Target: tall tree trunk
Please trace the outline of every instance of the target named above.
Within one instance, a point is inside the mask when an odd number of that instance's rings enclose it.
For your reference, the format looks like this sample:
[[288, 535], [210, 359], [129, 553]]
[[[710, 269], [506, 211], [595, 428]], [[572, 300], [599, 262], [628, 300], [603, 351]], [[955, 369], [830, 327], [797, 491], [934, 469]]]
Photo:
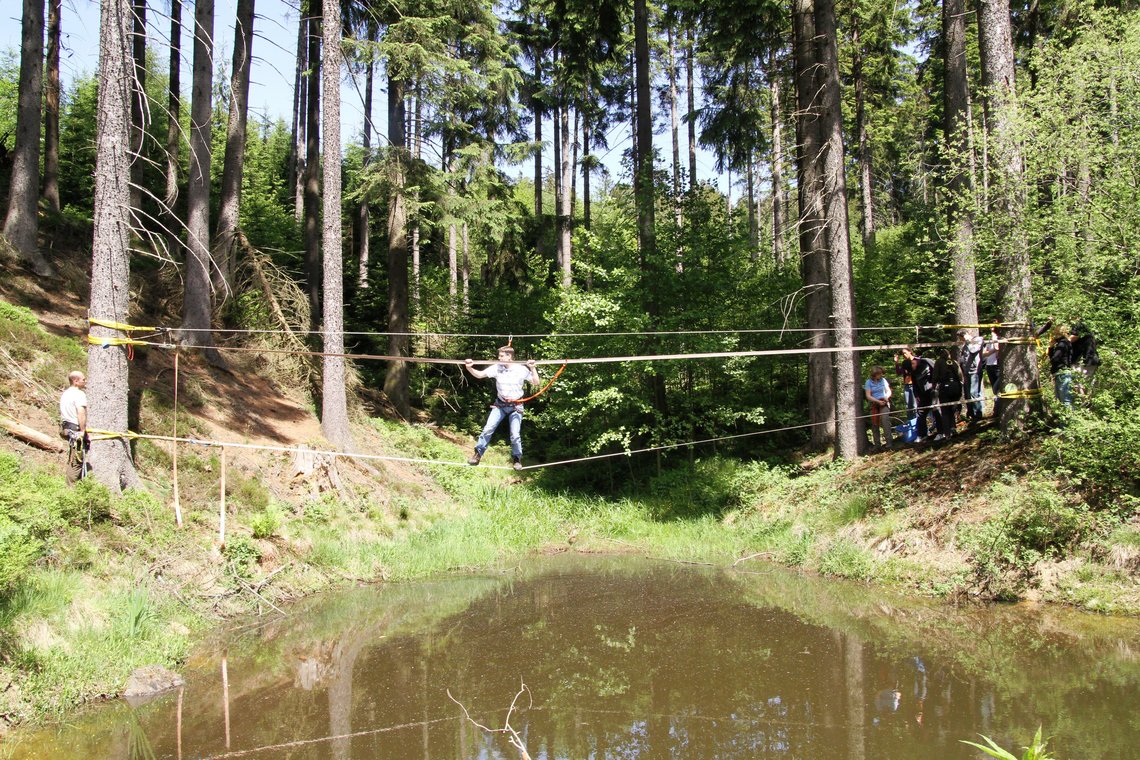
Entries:
[[[643, 279], [657, 269], [656, 250], [654, 196], [654, 153], [652, 140], [653, 124], [651, 109], [649, 27], [647, 0], [634, 0], [634, 36], [635, 40], [634, 71], [636, 98], [635, 118], [637, 141], [634, 168], [635, 196], [638, 220], [638, 238]], [[652, 396], [657, 414], [666, 415], [668, 411], [663, 377], [654, 371], [651, 375]], [[655, 288], [650, 287], [646, 308], [652, 325], [656, 324], [660, 308]]]
[[195, 0], [195, 17], [190, 136], [190, 159], [187, 192], [187, 229], [188, 243], [183, 310], [183, 340], [194, 345], [212, 345], [212, 333], [197, 331], [210, 328], [213, 305], [211, 278], [210, 229], [210, 185], [214, 8], [214, 0]]
[[872, 159], [871, 155], [865, 103], [866, 99], [866, 84], [863, 68], [863, 52], [860, 46], [860, 31], [856, 23], [853, 33], [852, 44], [853, 48], [852, 77], [854, 81], [858, 164], [859, 164], [862, 219], [862, 239], [865, 251], [874, 244], [874, 205], [872, 189]]
[[837, 34], [833, 0], [815, 0], [815, 8], [818, 54], [824, 80], [821, 93], [823, 100], [819, 127], [823, 138], [824, 206], [827, 229], [832, 318], [835, 346], [840, 350], [835, 356], [836, 458], [851, 460], [859, 456], [859, 419], [861, 406], [859, 361], [854, 351], [856, 320], [850, 245], [839, 64], [836, 38]]
[[747, 212], [747, 217], [749, 241], [749, 258], [755, 264], [759, 257], [759, 234], [757, 213], [755, 197], [755, 164], [753, 152], [749, 150], [746, 168]]
[[[93, 251], [90, 302], [90, 317], [123, 323], [129, 321], [130, 285], [129, 157], [123, 146], [129, 145], [131, 135], [129, 118], [133, 75], [130, 47], [132, 16], [130, 0], [103, 0], [100, 12], [100, 61], [96, 140], [96, 165], [93, 219]], [[128, 430], [129, 368], [126, 346], [111, 346], [88, 352], [89, 402], [88, 428], [124, 431]], [[90, 456], [97, 464], [93, 471], [95, 477], [116, 493], [138, 483], [126, 438], [92, 440]], [[120, 335], [107, 328], [92, 326], [91, 333], [99, 338]]]
[[559, 192], [559, 240], [561, 276], [561, 284], [563, 288], [570, 288], [572, 280], [572, 235], [571, 231], [572, 201], [572, 190], [574, 182], [574, 170], [571, 144], [573, 137], [573, 132], [570, 127], [569, 113], [570, 107], [564, 104], [561, 108], [560, 119], [560, 129], [561, 147], [560, 151], [561, 167], [561, 176]]
[[[795, 80], [797, 101], [796, 114], [799, 228], [799, 243], [804, 285], [806, 320], [812, 349], [831, 347], [829, 276], [823, 198], [823, 176], [819, 157], [823, 147], [819, 129], [821, 106], [819, 95], [822, 85], [815, 44], [816, 29], [813, 0], [795, 0], [793, 7]], [[823, 449], [835, 439], [834, 377], [831, 358], [825, 353], [815, 353], [808, 356], [808, 398], [812, 446]]]
[[463, 222], [462, 227], [462, 302], [465, 315], [469, 309], [470, 301], [470, 268], [469, 245], [469, 231], [467, 222]]
[[968, 107], [969, 95], [966, 50], [966, 0], [943, 0], [942, 19], [944, 66], [944, 135], [946, 143], [949, 230], [948, 243], [952, 267], [955, 310], [955, 321], [959, 324], [977, 324], [978, 318], [973, 240], [973, 192], [972, 175], [968, 170], [970, 157]]
[[[562, 228], [562, 182], [563, 178], [562, 153], [562, 105], [560, 101], [555, 106], [552, 120], [552, 138], [553, 157], [552, 164], [554, 203], [555, 248], [555, 259], [556, 271], [561, 271], [563, 253]], [[555, 65], [557, 65], [557, 57], [555, 57]]]
[[687, 116], [689, 167], [689, 190], [695, 189], [697, 182], [696, 134], [695, 91], [695, 45], [693, 28], [686, 28], [686, 64]]
[[669, 60], [668, 64], [672, 152], [672, 185], [674, 224], [676, 238], [675, 257], [675, 267], [678, 274], [684, 271], [684, 250], [682, 244], [682, 227], [683, 223], [680, 172], [680, 152], [676, 52], [672, 25], [668, 25], [667, 30]]
[[44, 92], [44, 171], [42, 196], [52, 211], [59, 212], [61, 207], [58, 182], [59, 170], [60, 66], [61, 0], [48, 0], [47, 47], [46, 78]]
[[168, 82], [165, 188], [163, 199], [163, 215], [168, 253], [176, 261], [180, 258], [175, 252], [180, 250], [180, 223], [174, 210], [179, 191], [179, 161], [182, 132], [180, 122], [181, 97], [180, 86], [182, 21], [182, 0], [171, 0]]
[[290, 137], [290, 145], [286, 167], [286, 186], [294, 192], [294, 207], [295, 215], [299, 205], [300, 195], [296, 193], [299, 159], [298, 139], [300, 122], [300, 101], [302, 86], [303, 61], [305, 56], [306, 45], [305, 34], [305, 17], [304, 8], [300, 7], [299, 12], [297, 43], [295, 58], [295, 68]]
[[[369, 287], [370, 230], [369, 215], [369, 198], [363, 196], [358, 207], [353, 239], [358, 267], [357, 274], [357, 287], [363, 290]], [[375, 61], [370, 50], [366, 71], [364, 102], [365, 115], [363, 129], [363, 165], [366, 169], [371, 162], [372, 108]], [[369, 21], [367, 35], [369, 42], [376, 43], [377, 33], [377, 24], [373, 21]]]
[[[394, 334], [408, 332], [408, 246], [407, 215], [405, 206], [406, 146], [404, 103], [404, 93], [406, 82], [389, 68], [388, 107], [389, 137], [392, 166], [389, 183], [388, 252], [388, 329], [392, 333], [389, 337], [389, 354], [395, 356], [408, 356], [409, 336]], [[398, 413], [405, 419], [410, 419], [408, 363], [397, 360], [389, 363], [383, 390]]]
[[288, 184], [294, 194], [294, 220], [299, 225], [303, 222], [304, 213], [305, 154], [307, 156], [307, 126], [309, 81], [305, 76], [308, 66], [309, 37], [313, 32], [308, 6], [303, 3], [299, 9], [298, 34], [295, 75], [294, 104], [291, 156]]
[[322, 0], [308, 0], [309, 29], [307, 58], [309, 66], [308, 89], [306, 96], [306, 149], [303, 208], [304, 214], [304, 237], [306, 288], [310, 309], [310, 329], [317, 330], [322, 313], [321, 292], [323, 278], [320, 243], [321, 233], [319, 221], [320, 207], [320, 160], [321, 70], [321, 48]]
[[229, 112], [217, 228], [214, 247], [216, 288], [221, 294], [219, 302], [224, 302], [232, 294], [234, 270], [236, 266], [235, 239], [240, 223], [240, 209], [247, 127], [255, 0], [238, 0], [236, 10], [235, 33], [231, 75]]
[[[1027, 197], [1021, 148], [1016, 138], [1017, 101], [1009, 5], [995, 0], [979, 0], [978, 11], [979, 35], [983, 86], [986, 93], [986, 117], [993, 174], [990, 199], [996, 206], [995, 221], [995, 239], [1002, 241], [1000, 258], [1001, 268], [1007, 279], [1002, 306], [1004, 321], [1028, 323], [1032, 305], [1030, 256], [1026, 231], [1024, 226]], [[1000, 353], [1002, 385], [1022, 389], [1036, 389], [1038, 385], [1036, 354], [1028, 343], [1005, 345]], [[1002, 405], [1001, 427], [1006, 434], [1024, 429], [1030, 406], [1027, 399], [1016, 398]]]
[[[420, 216], [418, 208], [419, 192], [417, 187], [414, 197], [417, 207], [412, 230], [412, 253], [413, 299], [416, 306], [420, 305], [420, 273], [421, 269]], [[421, 160], [423, 120], [423, 101], [421, 80], [417, 78], [414, 89], [415, 93], [413, 152], [413, 158], [417, 161]]]
[[132, 40], [134, 71], [134, 87], [131, 105], [131, 149], [132, 153], [130, 203], [133, 210], [141, 209], [143, 156], [145, 142], [146, 100], [145, 84], [146, 76], [146, 0], [134, 0], [133, 35]]
[[534, 137], [536, 147], [534, 161], [535, 227], [536, 233], [535, 248], [536, 252], [541, 258], [544, 252], [543, 181], [543, 152], [544, 146], [542, 125], [543, 105], [537, 93], [541, 85], [542, 67], [542, 55], [540, 50], [536, 55], [535, 66], [535, 78], [534, 91], [531, 97], [531, 105], [534, 117]]
[[[322, 248], [323, 252], [323, 346], [325, 354], [344, 354], [343, 266], [341, 192], [341, 143], [340, 82], [342, 55], [341, 50], [341, 0], [323, 0], [323, 51], [322, 74], [323, 83], [322, 124], [324, 151], [322, 192], [323, 210]], [[351, 446], [346, 397], [346, 361], [343, 356], [323, 356], [322, 408], [321, 422], [323, 435], [338, 449], [346, 450]]]
[[591, 137], [589, 111], [582, 117], [582, 172], [583, 194], [583, 226], [588, 231], [591, 227], [591, 191], [590, 182], [593, 157], [591, 153]]
[[40, 251], [38, 244], [38, 224], [39, 170], [44, 28], [44, 0], [24, 0], [21, 27], [21, 55], [16, 126], [16, 137], [9, 190], [9, 202], [3, 232], [21, 258], [40, 276], [53, 276], [53, 269]]
[[779, 267], [785, 265], [785, 246], [784, 239], [785, 217], [785, 207], [783, 201], [783, 149], [780, 81], [776, 63], [776, 55], [773, 50], [769, 56], [770, 96], [770, 108], [772, 127], [772, 164], [771, 168], [773, 225], [773, 257]]
[[[450, 298], [449, 302], [454, 310], [458, 293], [458, 233], [456, 221], [452, 220], [449, 225], [448, 230], [448, 255], [449, 277], [449, 294]], [[453, 203], [450, 205], [454, 206], [454, 198], [452, 198]]]

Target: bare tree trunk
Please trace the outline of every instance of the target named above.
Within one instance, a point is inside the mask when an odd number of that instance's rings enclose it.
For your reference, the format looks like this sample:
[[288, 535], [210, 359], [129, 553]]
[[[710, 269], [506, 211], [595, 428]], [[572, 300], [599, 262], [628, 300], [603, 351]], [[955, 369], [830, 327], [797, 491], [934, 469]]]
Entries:
[[299, 10], [297, 42], [295, 58], [295, 68], [289, 151], [286, 168], [286, 186], [292, 189], [294, 193], [294, 209], [296, 217], [299, 208], [300, 194], [296, 192], [298, 185], [299, 148], [298, 137], [301, 123], [300, 110], [303, 64], [306, 49], [305, 30], [305, 14], [303, 5]]
[[755, 194], [755, 163], [753, 153], [749, 150], [746, 169], [747, 217], [749, 241], [749, 258], [755, 264], [759, 257], [759, 234]]
[[[360, 200], [356, 221], [356, 229], [353, 239], [356, 249], [356, 256], [358, 265], [357, 278], [357, 287], [363, 290], [369, 287], [370, 230], [369, 213], [369, 199], [365, 197]], [[375, 61], [370, 49], [366, 71], [364, 101], [365, 114], [363, 130], [363, 165], [366, 169], [371, 162], [372, 110]], [[369, 42], [376, 42], [377, 34], [377, 24], [373, 21], [369, 21], [367, 35]]]
[[310, 309], [310, 329], [317, 330], [322, 313], [321, 294], [323, 277], [320, 245], [321, 235], [319, 219], [320, 209], [320, 153], [321, 77], [322, 0], [308, 0], [309, 30], [307, 59], [309, 66], [308, 91], [306, 97], [306, 149], [303, 209], [306, 288]]
[[[560, 101], [555, 106], [552, 122], [553, 136], [552, 142], [553, 156], [552, 166], [554, 202], [555, 242], [555, 262], [557, 271], [561, 271], [563, 253], [562, 228], [562, 182], [563, 178], [562, 153], [562, 105]], [[557, 57], [555, 57], [555, 65], [557, 65]]]
[[689, 167], [689, 187], [691, 191], [697, 184], [696, 133], [695, 120], [695, 48], [694, 33], [691, 25], [686, 31], [686, 40], [687, 44], [686, 59], [687, 118]]
[[22, 259], [41, 277], [54, 275], [53, 269], [40, 251], [38, 244], [38, 215], [40, 136], [43, 65], [44, 12], [44, 0], [24, 0], [21, 27], [21, 55], [15, 145], [9, 190], [9, 201], [3, 233]]
[[591, 229], [591, 191], [590, 182], [593, 157], [591, 153], [591, 140], [590, 121], [588, 113], [582, 117], [582, 171], [583, 193], [583, 224], [586, 231]]
[[210, 328], [213, 305], [211, 278], [210, 229], [210, 185], [214, 8], [214, 0], [195, 0], [195, 15], [189, 173], [187, 191], [187, 227], [188, 243], [183, 310], [183, 340], [194, 345], [212, 345], [212, 333], [196, 331]]
[[[323, 51], [322, 74], [323, 83], [322, 126], [324, 149], [323, 174], [323, 228], [322, 232], [323, 266], [323, 346], [326, 354], [344, 354], [342, 213], [341, 208], [341, 148], [340, 79], [342, 58], [341, 47], [341, 0], [323, 0]], [[351, 446], [346, 397], [346, 361], [343, 356], [325, 356], [323, 361], [322, 406], [321, 424], [324, 435], [337, 449], [346, 450]]]
[[540, 257], [544, 254], [543, 235], [544, 230], [543, 217], [543, 134], [542, 125], [543, 105], [536, 94], [541, 82], [542, 60], [541, 50], [536, 56], [535, 67], [535, 92], [531, 98], [531, 104], [534, 117], [534, 135], [536, 147], [534, 162], [535, 225], [536, 233], [535, 250]]
[[857, 24], [853, 30], [853, 48], [852, 77], [854, 81], [858, 162], [859, 166], [862, 215], [862, 239], [865, 251], [874, 244], [874, 208], [872, 180], [872, 159], [870, 149], [865, 103], [866, 99], [866, 84], [863, 72], [863, 54], [860, 44], [860, 31]]
[[[405, 201], [406, 151], [404, 100], [405, 81], [391, 70], [389, 66], [388, 107], [389, 138], [393, 165], [389, 182], [388, 255], [388, 329], [393, 334], [389, 336], [389, 354], [395, 356], [408, 356], [409, 336], [394, 334], [408, 332], [408, 237]], [[409, 419], [411, 414], [409, 392], [408, 363], [397, 360], [389, 363], [384, 385], [384, 392], [403, 419]]]
[[955, 310], [955, 321], [960, 324], [977, 324], [978, 318], [973, 240], [973, 221], [972, 216], [973, 194], [972, 173], [968, 171], [971, 149], [968, 138], [970, 127], [968, 116], [968, 101], [969, 95], [966, 52], [966, 0], [943, 0], [942, 23], [944, 58], [944, 132], [946, 144], [948, 207], [950, 228], [948, 243], [952, 267]]
[[146, 111], [146, 94], [145, 90], [146, 70], [146, 0], [134, 0], [133, 15], [133, 35], [132, 39], [134, 71], [134, 86], [131, 104], [131, 122], [132, 126], [131, 143], [132, 160], [131, 169], [131, 208], [137, 210], [141, 208], [142, 188], [141, 176], [143, 165], [142, 155], [144, 151]]
[[684, 270], [684, 249], [682, 243], [682, 229], [683, 225], [680, 174], [680, 153], [676, 53], [672, 24], [667, 27], [668, 53], [669, 57], [668, 64], [672, 150], [672, 185], [674, 225], [676, 237], [675, 264], [676, 271], [681, 274]]
[[236, 9], [235, 34], [231, 74], [229, 111], [218, 220], [214, 248], [216, 289], [221, 293], [219, 303], [226, 301], [232, 293], [234, 269], [236, 265], [235, 240], [240, 224], [240, 211], [244, 156], [246, 141], [255, 0], [238, 0]]
[[774, 51], [769, 54], [770, 99], [772, 130], [772, 164], [771, 168], [773, 225], [773, 257], [779, 267], [785, 265], [785, 246], [784, 242], [785, 212], [783, 200], [783, 151], [780, 83], [776, 65], [776, 55]]
[[180, 223], [174, 210], [179, 190], [179, 159], [182, 136], [180, 121], [181, 94], [180, 89], [182, 17], [182, 0], [171, 0], [168, 84], [165, 189], [163, 200], [163, 212], [168, 252], [174, 260], [178, 260], [176, 253], [180, 248]]
[[48, 13], [47, 36], [48, 40], [44, 102], [45, 107], [44, 124], [44, 171], [42, 196], [52, 211], [59, 212], [61, 208], [58, 180], [59, 172], [60, 66], [61, 0], [48, 0]]
[[570, 288], [572, 281], [572, 235], [571, 230], [572, 202], [571, 198], [574, 181], [574, 170], [571, 144], [573, 137], [569, 117], [569, 104], [561, 106], [560, 121], [561, 148], [560, 152], [561, 166], [561, 176], [559, 192], [559, 241], [561, 273], [561, 284], [563, 288]]
[[458, 293], [458, 249], [457, 237], [458, 233], [457, 226], [454, 220], [449, 224], [448, 251], [449, 279], [449, 291], [450, 301], [453, 309], [454, 307]]
[[[987, 142], [992, 148], [994, 174], [990, 197], [997, 205], [995, 238], [1003, 242], [1000, 258], [1007, 282], [1002, 305], [1004, 321], [1028, 323], [1032, 306], [1030, 252], [1024, 223], [1027, 200], [1022, 153], [1015, 134], [1018, 107], [1008, 4], [994, 0], [978, 0], [979, 38], [983, 84], [986, 94]], [[1039, 388], [1036, 353], [1028, 343], [1006, 344], [1000, 354], [1002, 383], [1020, 390]], [[1002, 404], [1001, 424], [1006, 434], [1024, 430], [1030, 407], [1028, 399], [1016, 398]]]
[[304, 195], [305, 155], [307, 151], [307, 120], [308, 108], [307, 99], [309, 84], [304, 74], [308, 67], [309, 36], [313, 33], [311, 27], [311, 20], [307, 4], [302, 4], [299, 10], [297, 52], [296, 57], [292, 141], [288, 184], [294, 195], [294, 220], [299, 225], [303, 222]]
[[[826, 240], [827, 230], [824, 216], [822, 168], [818, 160], [823, 147], [819, 130], [821, 77], [815, 44], [816, 30], [813, 0], [794, 0], [793, 19], [795, 37], [796, 119], [799, 222], [799, 243], [804, 285], [806, 320], [812, 349], [831, 347], [829, 276]], [[834, 376], [830, 358], [824, 353], [814, 353], [808, 357], [808, 398], [812, 446], [820, 450], [835, 440]]]
[[821, 95], [823, 99], [820, 126], [821, 135], [825, 142], [823, 147], [825, 214], [827, 227], [832, 317], [835, 346], [841, 351], [835, 355], [836, 392], [836, 458], [851, 460], [859, 455], [860, 372], [857, 355], [849, 349], [855, 345], [855, 328], [857, 324], [854, 299], [844, 155], [841, 92], [834, 9], [834, 0], [815, 0], [815, 9], [818, 53], [824, 79]]
[[[414, 197], [417, 207], [412, 230], [412, 253], [413, 299], [416, 306], [420, 305], [420, 287], [421, 271], [420, 214], [418, 208], [419, 192], [417, 187]], [[414, 89], [415, 93], [413, 156], [416, 161], [421, 160], [423, 119], [423, 101], [421, 80], [417, 78]]]
[[[130, 0], [103, 0], [100, 12], [100, 64], [96, 140], [96, 166], [93, 221], [94, 225], [90, 304], [91, 318], [126, 323], [129, 319], [130, 287], [129, 157], [124, 148], [131, 139], [129, 118], [133, 76], [130, 47], [132, 16]], [[121, 431], [128, 430], [129, 367], [126, 346], [108, 346], [88, 353], [89, 401], [88, 428]], [[90, 456], [95, 477], [116, 493], [138, 483], [126, 438], [92, 440]], [[92, 326], [91, 331], [94, 336], [111, 337], [119, 334], [107, 328]]]
[[469, 234], [468, 225], [465, 221], [462, 225], [462, 301], [465, 314], [469, 308], [470, 302], [470, 269], [469, 246]]

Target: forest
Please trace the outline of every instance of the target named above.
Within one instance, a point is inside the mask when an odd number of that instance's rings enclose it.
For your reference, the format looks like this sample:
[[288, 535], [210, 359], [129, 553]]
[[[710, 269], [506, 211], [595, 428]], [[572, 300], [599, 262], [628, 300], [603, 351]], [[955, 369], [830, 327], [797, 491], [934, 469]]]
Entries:
[[[1127, 4], [947, 2], [677, 2], [305, 2], [297, 9], [292, 120], [249, 119], [249, 74], [256, 46], [283, 29], [259, 30], [253, 0], [238, 2], [234, 19], [214, 18], [212, 0], [155, 8], [140, 0], [101, 3], [99, 71], [60, 88], [61, 3], [24, 0], [21, 50], [6, 58], [2, 88], [9, 253], [46, 278], [54, 263], [37, 241], [37, 210], [92, 224], [91, 316], [130, 324], [129, 271], [178, 279], [179, 342], [222, 364], [228, 343], [263, 341], [324, 353], [488, 358], [495, 344], [515, 335], [522, 358], [687, 354], [803, 347], [831, 350], [808, 355], [572, 366], [533, 415], [531, 448], [545, 459], [670, 444], [806, 423], [806, 428], [739, 448], [804, 443], [853, 460], [865, 445], [861, 386], [871, 364], [891, 365], [891, 351], [844, 351], [853, 346], [952, 341], [944, 325], [1009, 324], [1001, 354], [1005, 433], [1056, 428], [1050, 448], [1067, 469], [1118, 494], [1135, 491], [1136, 373], [1137, 218], [1137, 15]], [[375, 389], [404, 421], [422, 413], [447, 425], [475, 427], [486, 391], [455, 367], [399, 361], [351, 363], [331, 356], [282, 368], [309, 382], [329, 442], [350, 448], [349, 407]], [[1089, 324], [1107, 357], [1094, 392], [1070, 411], [1032, 394], [1042, 383], [1029, 328], [1047, 321]], [[126, 347], [91, 353], [92, 427], [123, 431], [127, 418]], [[363, 78], [364, 125], [358, 140], [340, 144], [341, 80]], [[98, 441], [95, 456], [117, 463], [98, 475], [116, 488], [133, 480], [123, 441]], [[615, 177], [601, 162], [618, 125], [632, 136]], [[213, 28], [234, 24], [232, 62], [213, 49]], [[719, 177], [695, 182], [697, 147], [714, 155]], [[146, 29], [169, 24], [169, 50], [148, 46]], [[224, 329], [277, 331], [268, 337]], [[257, 286], [269, 271], [276, 290]], [[91, 335], [122, 335], [97, 325]]]

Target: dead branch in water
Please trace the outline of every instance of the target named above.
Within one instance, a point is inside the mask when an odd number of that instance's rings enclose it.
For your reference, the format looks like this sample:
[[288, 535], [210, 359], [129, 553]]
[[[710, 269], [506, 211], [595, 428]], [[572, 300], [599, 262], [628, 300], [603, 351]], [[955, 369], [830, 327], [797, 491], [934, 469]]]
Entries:
[[[482, 731], [491, 734], [506, 734], [510, 744], [516, 748], [520, 755], [520, 760], [531, 760], [530, 756], [521, 737], [510, 724], [510, 720], [520, 697], [525, 693], [531, 698], [529, 688], [520, 680], [520, 689], [512, 701], [504, 722], [504, 727], [500, 729], [493, 729], [483, 725], [472, 718], [466, 707], [447, 691], [447, 696], [462, 709], [467, 720]], [[533, 699], [527, 708], [531, 706]]]

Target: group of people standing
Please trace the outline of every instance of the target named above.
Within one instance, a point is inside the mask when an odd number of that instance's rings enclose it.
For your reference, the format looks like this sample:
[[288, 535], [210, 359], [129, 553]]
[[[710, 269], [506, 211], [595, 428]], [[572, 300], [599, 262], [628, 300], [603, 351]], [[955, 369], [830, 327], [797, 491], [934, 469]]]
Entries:
[[[895, 355], [895, 372], [901, 378], [908, 422], [915, 424], [916, 442], [922, 442], [933, 435], [933, 440], [943, 440], [953, 435], [965, 401], [965, 414], [972, 426], [983, 419], [983, 375], [988, 379], [995, 396], [994, 415], [998, 413], [1000, 374], [998, 359], [999, 342], [996, 330], [991, 330], [988, 341], [963, 329], [959, 329], [955, 349], [941, 348], [935, 359], [922, 356], [912, 345]], [[870, 377], [864, 385], [864, 395], [871, 405], [871, 429], [875, 447], [892, 447], [892, 428], [890, 418], [891, 387], [883, 367], [876, 364], [871, 370]]]

